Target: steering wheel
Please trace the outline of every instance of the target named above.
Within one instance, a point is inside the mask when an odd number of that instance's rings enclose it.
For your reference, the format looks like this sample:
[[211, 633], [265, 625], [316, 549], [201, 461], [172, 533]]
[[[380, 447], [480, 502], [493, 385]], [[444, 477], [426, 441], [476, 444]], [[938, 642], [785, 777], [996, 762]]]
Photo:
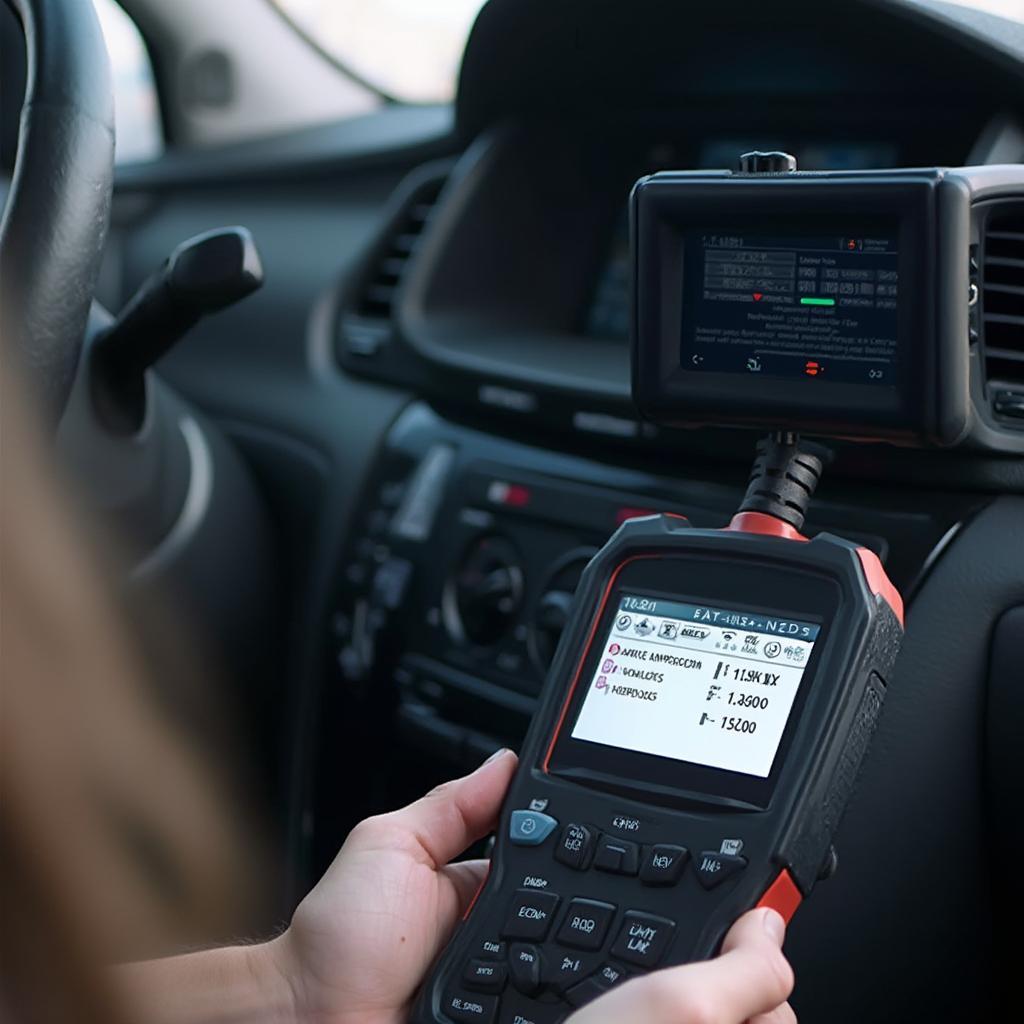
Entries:
[[18, 348], [32, 380], [54, 417], [63, 412], [74, 378], [105, 241], [113, 182], [114, 132], [113, 99], [107, 49], [91, 0], [5, 0], [22, 24], [26, 47], [27, 78], [15, 167], [0, 229], [0, 338], [5, 349]]

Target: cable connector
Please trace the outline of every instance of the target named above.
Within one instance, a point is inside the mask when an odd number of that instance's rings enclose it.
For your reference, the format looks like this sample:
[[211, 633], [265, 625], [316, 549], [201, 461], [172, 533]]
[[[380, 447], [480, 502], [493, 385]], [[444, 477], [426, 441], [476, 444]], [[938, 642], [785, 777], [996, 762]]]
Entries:
[[775, 517], [799, 530], [803, 525], [807, 510], [823, 471], [824, 453], [818, 454], [808, 445], [802, 445], [799, 436], [792, 432], [780, 431], [759, 441], [746, 493], [739, 512], [757, 512]]

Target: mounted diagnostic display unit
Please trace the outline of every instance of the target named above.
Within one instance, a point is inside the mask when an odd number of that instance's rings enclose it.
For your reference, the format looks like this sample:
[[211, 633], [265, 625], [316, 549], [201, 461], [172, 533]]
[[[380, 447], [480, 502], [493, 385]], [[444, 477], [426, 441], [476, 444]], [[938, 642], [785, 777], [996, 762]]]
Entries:
[[642, 413], [658, 422], [679, 426], [714, 424], [796, 429], [821, 435], [883, 440], [909, 445], [950, 445], [966, 433], [969, 412], [967, 322], [969, 197], [964, 186], [937, 169], [878, 172], [738, 174], [726, 172], [664, 172], [641, 179], [634, 188], [630, 205], [635, 284], [632, 327], [634, 396]]

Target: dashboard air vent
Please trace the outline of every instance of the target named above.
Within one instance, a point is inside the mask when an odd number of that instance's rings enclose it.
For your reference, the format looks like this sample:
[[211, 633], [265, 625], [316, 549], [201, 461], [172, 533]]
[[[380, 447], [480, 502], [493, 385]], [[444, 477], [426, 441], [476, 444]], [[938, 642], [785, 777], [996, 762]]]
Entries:
[[416, 247], [445, 181], [442, 175], [422, 181], [410, 194], [379, 247], [352, 310], [358, 317], [379, 320], [390, 320], [396, 293], [407, 264]]
[[367, 366], [385, 355], [395, 337], [393, 316], [396, 298], [404, 275], [451, 170], [451, 162], [440, 162], [415, 170], [399, 187], [391, 216], [342, 302], [335, 346], [337, 357], [348, 367]]
[[1000, 386], [1024, 387], [1024, 205], [1015, 204], [1007, 209], [993, 210], [988, 218], [985, 232], [980, 297], [987, 376], [997, 402]]

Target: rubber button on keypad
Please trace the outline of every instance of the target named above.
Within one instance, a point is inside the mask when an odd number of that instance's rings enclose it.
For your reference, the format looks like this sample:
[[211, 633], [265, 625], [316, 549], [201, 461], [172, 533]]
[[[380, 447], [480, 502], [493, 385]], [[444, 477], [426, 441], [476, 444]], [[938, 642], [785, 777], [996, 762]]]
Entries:
[[533, 995], [540, 989], [542, 960], [538, 947], [526, 944], [516, 943], [511, 946], [509, 953], [509, 967], [512, 984], [518, 991], [526, 995]]
[[643, 884], [665, 886], [676, 884], [681, 876], [689, 855], [685, 847], [663, 844], [651, 846], [647, 851], [640, 870], [640, 879]]
[[573, 1007], [580, 1007], [600, 996], [627, 977], [627, 973], [615, 965], [605, 963], [598, 972], [581, 982], [566, 993], [566, 999]]
[[593, 853], [594, 839], [594, 833], [592, 829], [584, 825], [572, 823], [564, 828], [555, 849], [554, 855], [556, 860], [576, 870], [585, 870]]
[[567, 945], [586, 950], [594, 950], [600, 948], [604, 941], [616, 910], [614, 905], [597, 901], [577, 898], [570, 902], [557, 937], [558, 941]]
[[638, 871], [639, 851], [638, 844], [603, 834], [598, 844], [594, 862], [595, 868], [609, 872], [630, 875], [636, 875]]
[[549, 815], [531, 810], [518, 809], [512, 811], [509, 824], [509, 838], [511, 843], [515, 845], [532, 846], [540, 845], [558, 825], [557, 820]]
[[499, 1020], [499, 1024], [558, 1024], [570, 1013], [570, 1007], [560, 1004], [540, 1004], [530, 1000], [512, 995], [503, 999]]
[[473, 959], [468, 964], [463, 976], [464, 985], [477, 991], [499, 993], [504, 987], [507, 979], [508, 969], [504, 963], [491, 960], [479, 959]]
[[746, 858], [738, 855], [724, 854], [714, 851], [703, 851], [695, 862], [697, 877], [702, 886], [707, 889], [713, 888], [744, 869], [748, 863]]
[[558, 895], [548, 892], [522, 889], [517, 891], [502, 933], [505, 937], [522, 939], [541, 940], [547, 935], [559, 900]]
[[571, 949], [545, 949], [542, 977], [544, 985], [559, 993], [563, 993], [593, 972], [600, 961], [597, 954], [585, 954]]
[[636, 911], [629, 911], [625, 915], [618, 937], [611, 950], [611, 955], [616, 958], [635, 965], [646, 967], [655, 967], [664, 954], [677, 926], [671, 920]]
[[594, 979], [608, 989], [620, 983], [628, 978], [628, 974], [626, 971], [614, 964], [606, 963], [601, 966]]
[[447, 995], [442, 1004], [442, 1010], [453, 1021], [471, 1024], [489, 1024], [495, 1019], [499, 1000], [496, 996], [481, 995], [455, 990]]
[[495, 937], [481, 939], [475, 949], [475, 955], [486, 958], [492, 958], [500, 960], [504, 959], [506, 952], [506, 944]]

